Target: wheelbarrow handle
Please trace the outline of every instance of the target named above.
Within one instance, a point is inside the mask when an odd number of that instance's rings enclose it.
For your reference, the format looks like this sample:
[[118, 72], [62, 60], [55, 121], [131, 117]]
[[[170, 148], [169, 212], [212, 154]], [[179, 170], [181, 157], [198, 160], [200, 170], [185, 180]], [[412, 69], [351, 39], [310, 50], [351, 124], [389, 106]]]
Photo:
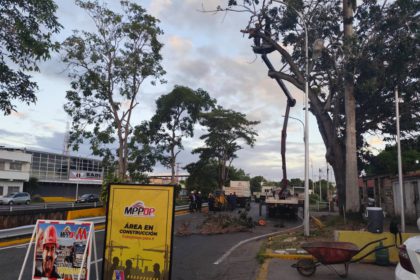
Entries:
[[389, 248], [394, 247], [394, 244], [390, 245], [384, 246], [381, 247], [378, 247], [368, 252], [361, 257], [360, 257], [356, 259], [352, 259], [351, 262], [352, 263], [358, 262], [363, 259], [370, 255], [371, 254], [377, 251]]
[[367, 247], [372, 244], [382, 241], [387, 239], [387, 237], [385, 237], [374, 241], [372, 241], [364, 245], [359, 251], [359, 253], [365, 249]]

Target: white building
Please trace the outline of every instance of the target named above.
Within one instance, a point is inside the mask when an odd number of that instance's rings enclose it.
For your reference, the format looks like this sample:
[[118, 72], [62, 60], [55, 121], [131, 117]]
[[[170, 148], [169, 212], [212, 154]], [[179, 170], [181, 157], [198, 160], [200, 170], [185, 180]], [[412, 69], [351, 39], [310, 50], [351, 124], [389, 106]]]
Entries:
[[0, 196], [2, 196], [12, 192], [19, 192], [23, 191], [23, 183], [28, 181], [30, 176], [30, 171], [32, 155], [27, 153], [23, 150], [19, 149], [8, 148], [0, 147]]

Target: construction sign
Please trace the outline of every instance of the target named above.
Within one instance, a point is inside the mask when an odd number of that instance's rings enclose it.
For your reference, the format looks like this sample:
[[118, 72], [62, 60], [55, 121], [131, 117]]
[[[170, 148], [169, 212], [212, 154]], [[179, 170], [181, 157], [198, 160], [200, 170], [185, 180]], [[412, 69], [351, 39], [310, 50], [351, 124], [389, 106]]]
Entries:
[[170, 274], [172, 250], [172, 241], [174, 210], [174, 186], [111, 184], [109, 188], [107, 214], [104, 258], [102, 275], [104, 280], [154, 279], [159, 280], [165, 280], [170, 279]]
[[89, 279], [90, 253], [92, 234], [94, 230], [93, 223], [89, 222], [71, 221], [43, 220], [38, 220], [35, 229], [35, 240], [34, 261], [32, 279], [76, 279], [85, 280]]

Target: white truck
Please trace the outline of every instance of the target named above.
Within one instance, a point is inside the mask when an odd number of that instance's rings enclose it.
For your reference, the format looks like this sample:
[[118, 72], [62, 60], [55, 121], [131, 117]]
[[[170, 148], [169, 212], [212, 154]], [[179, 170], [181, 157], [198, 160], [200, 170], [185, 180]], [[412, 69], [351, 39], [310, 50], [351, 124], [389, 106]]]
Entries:
[[261, 187], [260, 200], [260, 201], [264, 202], [268, 197], [272, 197], [273, 195], [273, 189], [274, 191], [277, 187], [276, 186], [264, 185]]
[[240, 207], [244, 207], [246, 208], [250, 207], [251, 196], [250, 181], [230, 181], [230, 186], [228, 187], [223, 187], [223, 191], [225, 191], [225, 195], [234, 194], [236, 195], [237, 199], [237, 203]]
[[287, 215], [293, 217], [297, 215], [299, 207], [303, 207], [304, 201], [304, 193], [297, 193], [291, 194], [290, 192], [285, 194], [283, 197], [279, 197], [280, 189], [275, 189], [274, 192], [275, 192], [274, 197], [272, 194], [266, 197], [265, 202], [266, 210], [268, 217], [274, 217], [278, 215]]

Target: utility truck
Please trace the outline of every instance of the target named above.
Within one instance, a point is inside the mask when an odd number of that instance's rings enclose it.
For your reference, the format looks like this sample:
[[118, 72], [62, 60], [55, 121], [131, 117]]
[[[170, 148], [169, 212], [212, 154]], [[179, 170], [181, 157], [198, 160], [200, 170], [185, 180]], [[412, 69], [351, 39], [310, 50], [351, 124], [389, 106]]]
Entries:
[[223, 187], [223, 191], [224, 190], [226, 195], [235, 194], [236, 196], [237, 204], [241, 207], [248, 208], [250, 207], [251, 197], [250, 181], [230, 181], [230, 186], [228, 187]]
[[288, 190], [281, 192], [282, 188], [277, 188], [272, 191], [269, 196], [266, 197], [265, 202], [266, 208], [266, 212], [268, 217], [274, 217], [278, 215], [286, 215], [291, 217], [295, 217], [297, 215], [299, 207], [303, 208], [304, 202], [304, 193], [297, 193], [299, 192], [292, 193]]

